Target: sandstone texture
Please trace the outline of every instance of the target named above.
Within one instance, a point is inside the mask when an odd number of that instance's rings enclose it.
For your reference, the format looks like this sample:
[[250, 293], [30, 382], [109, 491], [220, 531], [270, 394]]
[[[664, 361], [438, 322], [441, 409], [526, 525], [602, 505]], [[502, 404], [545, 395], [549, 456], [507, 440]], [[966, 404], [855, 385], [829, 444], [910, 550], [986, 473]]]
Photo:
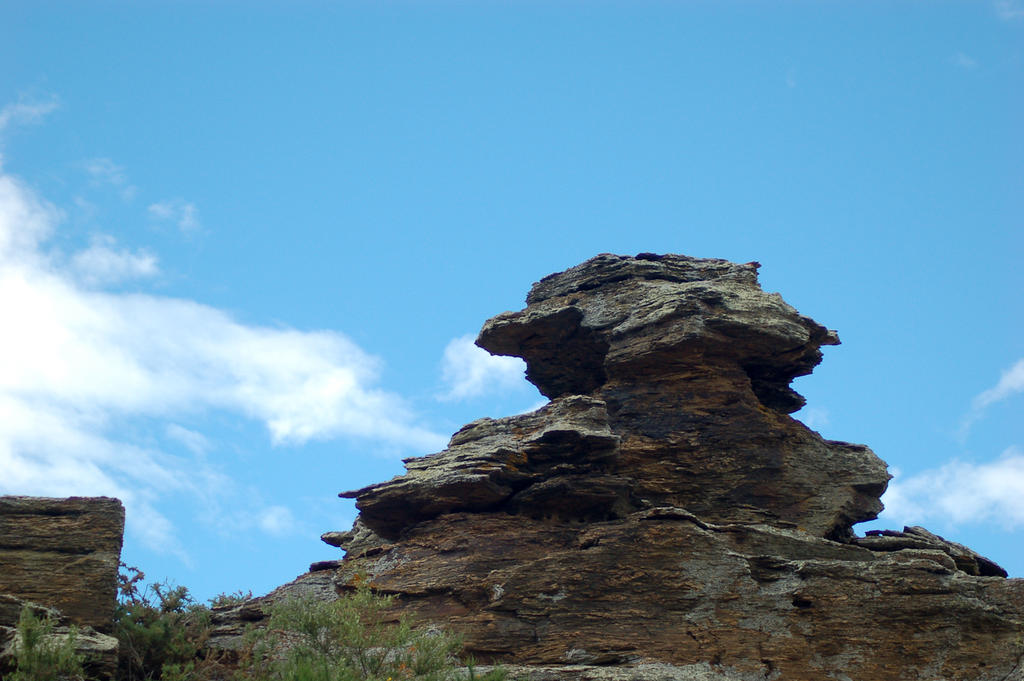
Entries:
[[[839, 344], [838, 336], [758, 286], [756, 265], [672, 255], [603, 255], [534, 284], [523, 310], [499, 315], [485, 323], [477, 344], [495, 354], [519, 356], [527, 363], [527, 376], [551, 402], [533, 413], [469, 423], [439, 453], [406, 461], [407, 474], [341, 496], [355, 499], [360, 514], [350, 532], [325, 532], [324, 541], [347, 552], [342, 562], [326, 562], [267, 598], [311, 589], [333, 599], [360, 573], [419, 618], [444, 624], [464, 634], [468, 653], [508, 665], [519, 679], [730, 681], [828, 679], [851, 681], [1024, 681], [1024, 581], [1009, 578], [994, 562], [918, 527], [856, 536], [852, 525], [877, 517], [889, 477], [884, 463], [863, 445], [826, 440], [789, 415], [804, 403], [789, 383], [821, 362], [821, 346]], [[219, 614], [218, 644], [230, 648], [241, 621], [261, 619], [260, 600]]]
[[111, 636], [125, 516], [121, 501], [110, 498], [69, 498], [63, 499], [0, 495], [0, 670], [13, 652], [14, 628], [24, 605], [28, 604], [41, 616], [50, 615], [58, 624], [55, 634], [65, 636], [72, 625], [78, 630], [77, 641], [79, 651], [86, 654], [90, 671], [99, 677], [110, 677], [116, 668], [117, 640]]

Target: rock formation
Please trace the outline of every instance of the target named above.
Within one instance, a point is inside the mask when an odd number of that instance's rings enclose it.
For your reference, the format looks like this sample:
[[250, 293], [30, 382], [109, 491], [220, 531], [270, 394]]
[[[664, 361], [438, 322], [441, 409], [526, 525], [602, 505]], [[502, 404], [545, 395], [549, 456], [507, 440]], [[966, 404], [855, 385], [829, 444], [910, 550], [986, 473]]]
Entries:
[[110, 676], [116, 668], [117, 640], [111, 636], [125, 517], [122, 502], [111, 498], [74, 498], [60, 499], [2, 495], [0, 499], [0, 671], [6, 658], [10, 659], [14, 630], [23, 606], [27, 603], [41, 616], [49, 616], [59, 623], [58, 632], [66, 633], [72, 624], [79, 629], [77, 640], [79, 650], [87, 655], [91, 671], [98, 676]]
[[[551, 402], [534, 413], [472, 422], [457, 432], [444, 452], [406, 461], [407, 474], [341, 496], [355, 498], [360, 514], [351, 531], [325, 533], [324, 541], [347, 551], [343, 561], [324, 563], [268, 598], [309, 590], [331, 599], [361, 573], [419, 618], [442, 622], [464, 634], [467, 651], [482, 659], [506, 663], [520, 679], [576, 679], [736, 681], [785, 679], [1024, 681], [1024, 580], [1012, 580], [993, 562], [920, 528], [855, 536], [853, 524], [877, 517], [889, 476], [885, 465], [865, 446], [826, 440], [789, 415], [804, 403], [789, 383], [821, 362], [821, 346], [838, 344], [838, 336], [759, 287], [756, 264], [643, 253], [635, 257], [602, 255], [534, 284], [523, 311], [501, 314], [486, 323], [476, 343], [495, 354], [523, 357], [529, 378]], [[260, 619], [258, 601], [221, 617], [220, 641], [227, 646], [240, 619]]]

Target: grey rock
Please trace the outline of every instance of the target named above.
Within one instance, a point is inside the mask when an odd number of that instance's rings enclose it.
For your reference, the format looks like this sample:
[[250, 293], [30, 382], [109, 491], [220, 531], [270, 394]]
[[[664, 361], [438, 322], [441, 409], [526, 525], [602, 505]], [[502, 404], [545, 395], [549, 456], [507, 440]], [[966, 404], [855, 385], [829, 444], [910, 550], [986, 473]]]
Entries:
[[[619, 438], [611, 433], [604, 402], [579, 395], [555, 400], [536, 412], [496, 420], [482, 419], [463, 427], [453, 436], [447, 449], [429, 457], [406, 460], [408, 473], [385, 482], [339, 495], [356, 499], [362, 525], [383, 537], [393, 538], [412, 525], [445, 513], [527, 508], [533, 514], [586, 515], [604, 517], [629, 509], [628, 486], [602, 475], [616, 456]], [[343, 545], [349, 540], [337, 534], [331, 538]], [[558, 474], [572, 478], [559, 485], [556, 481]]]

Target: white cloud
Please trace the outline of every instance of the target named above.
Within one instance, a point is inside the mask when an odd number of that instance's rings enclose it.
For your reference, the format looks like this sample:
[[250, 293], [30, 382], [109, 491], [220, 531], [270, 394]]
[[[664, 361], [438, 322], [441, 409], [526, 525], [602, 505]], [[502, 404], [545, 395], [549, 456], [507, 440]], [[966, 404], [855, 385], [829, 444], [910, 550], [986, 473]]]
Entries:
[[123, 167], [117, 165], [110, 158], [95, 158], [84, 161], [83, 166], [95, 185], [109, 185], [118, 190], [123, 200], [130, 201], [137, 192], [137, 188], [130, 183]]
[[0, 133], [10, 124], [27, 124], [36, 123], [59, 106], [59, 100], [55, 95], [41, 100], [34, 99], [23, 95], [15, 102], [0, 109]]
[[998, 18], [1005, 20], [1012, 20], [1024, 18], [1024, 8], [1018, 0], [996, 0], [994, 5]]
[[1024, 450], [1018, 447], [1010, 447], [995, 461], [977, 464], [954, 461], [938, 468], [907, 477], [894, 470], [895, 475], [882, 499], [886, 507], [880, 517], [908, 525], [935, 521], [951, 525], [972, 524], [998, 524], [1010, 529], [1024, 525]]
[[56, 404], [50, 400], [13, 395], [3, 386], [0, 390], [0, 470], [5, 471], [0, 483], [0, 493], [52, 496], [98, 495], [119, 497], [129, 510], [127, 521], [129, 531], [147, 546], [186, 558], [186, 554], [170, 523], [153, 505], [159, 496], [190, 490], [192, 484], [184, 464], [151, 449], [118, 439], [110, 433], [112, 422], [100, 409]]
[[187, 449], [194, 454], [204, 454], [212, 448], [210, 441], [202, 434], [196, 431], [186, 428], [175, 423], [170, 423], [165, 427], [165, 432], [168, 437], [182, 445]]
[[965, 437], [973, 424], [981, 418], [989, 407], [1024, 391], [1024, 359], [1020, 359], [1009, 369], [1004, 372], [996, 385], [976, 396], [972, 402], [971, 411], [965, 416], [960, 431], [961, 438]]
[[96, 236], [89, 248], [72, 255], [70, 266], [81, 282], [91, 286], [113, 284], [128, 280], [153, 276], [159, 273], [156, 257], [144, 250], [133, 252], [116, 248], [116, 241], [111, 236]]
[[958, 52], [951, 58], [951, 62], [958, 67], [967, 70], [971, 70], [977, 68], [978, 62], [976, 59], [962, 52]]
[[183, 232], [187, 233], [197, 231], [201, 226], [198, 216], [198, 210], [194, 203], [187, 202], [182, 199], [171, 199], [149, 205], [148, 210], [151, 216], [161, 221], [173, 222]]
[[[48, 247], [62, 214], [11, 175], [0, 172], [0, 313], [5, 321], [0, 348], [0, 493], [67, 496], [104, 494], [121, 498], [128, 508], [129, 532], [152, 548], [186, 556], [170, 522], [159, 509], [170, 497], [184, 494], [205, 502], [222, 492], [222, 477], [201, 462], [209, 444], [204, 435], [177, 425], [178, 419], [218, 411], [240, 414], [264, 424], [274, 443], [297, 443], [338, 436], [364, 437], [407, 451], [436, 451], [448, 439], [418, 425], [400, 397], [375, 387], [378, 359], [364, 352], [345, 336], [333, 331], [308, 332], [243, 324], [220, 310], [190, 300], [112, 291], [102, 285], [157, 272], [156, 258], [144, 252], [119, 251], [111, 239], [102, 238], [80, 253], [64, 258]], [[291, 515], [271, 508], [253, 523], [270, 532], [286, 530]], [[161, 434], [184, 445], [182, 457], [172, 456], [158, 448]]]
[[525, 384], [524, 376], [525, 364], [520, 358], [495, 356], [476, 346], [472, 336], [467, 335], [451, 340], [445, 348], [442, 363], [442, 376], [447, 388], [440, 398], [446, 400], [459, 400], [505, 390], [516, 389]]
[[39, 199], [15, 178], [0, 171], [0, 263], [21, 261], [25, 265], [33, 264], [40, 257], [37, 250], [40, 243], [52, 234], [53, 226], [60, 218], [60, 213], [55, 207]]
[[995, 403], [1006, 399], [1018, 393], [1024, 392], [1024, 358], [1014, 364], [1011, 368], [1003, 373], [997, 385], [990, 389], [985, 391], [976, 397], [973, 403], [974, 410], [983, 410]]
[[282, 506], [270, 506], [262, 511], [259, 515], [258, 522], [258, 527], [268, 534], [275, 536], [283, 536], [293, 533], [297, 525], [294, 517], [290, 509]]
[[805, 407], [798, 414], [800, 420], [809, 428], [813, 430], [819, 430], [830, 424], [830, 415], [828, 409], [821, 407]]

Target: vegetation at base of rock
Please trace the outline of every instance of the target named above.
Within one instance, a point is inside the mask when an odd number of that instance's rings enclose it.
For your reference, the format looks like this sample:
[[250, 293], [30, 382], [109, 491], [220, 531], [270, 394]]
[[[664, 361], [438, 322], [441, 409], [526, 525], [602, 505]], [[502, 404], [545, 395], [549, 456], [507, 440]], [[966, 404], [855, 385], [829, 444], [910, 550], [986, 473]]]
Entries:
[[[252, 597], [242, 591], [216, 596], [208, 606], [196, 602], [185, 587], [164, 583], [144, 584], [145, 575], [139, 569], [122, 565], [114, 630], [120, 646], [116, 681], [451, 681], [468, 678], [456, 655], [461, 649], [461, 639], [438, 628], [416, 629], [405, 616], [395, 621], [391, 608], [395, 597], [378, 595], [361, 579], [353, 592], [331, 602], [307, 598], [289, 598], [268, 606], [267, 626], [250, 630], [239, 664], [227, 664], [223, 653], [208, 646], [212, 607], [234, 606]], [[468, 663], [469, 681], [505, 681], [507, 675], [499, 668], [477, 676], [472, 660]], [[84, 679], [79, 659], [79, 676], [21, 676], [16, 681], [48, 681], [59, 678]]]
[[[364, 581], [359, 581], [354, 592], [330, 602], [309, 598], [293, 598], [271, 605], [268, 627], [254, 632], [250, 657], [243, 672], [252, 681], [444, 681], [465, 678], [465, 672], [455, 656], [462, 647], [460, 638], [439, 629], [414, 629], [408, 618], [402, 617], [396, 622], [388, 618], [394, 596], [376, 595]], [[495, 669], [478, 678], [470, 661], [468, 678], [483, 681], [502, 681], [507, 677], [501, 669]]]
[[78, 632], [73, 626], [67, 636], [54, 635], [55, 622], [48, 616], [37, 617], [30, 606], [26, 605], [22, 608], [17, 626], [16, 669], [7, 681], [80, 681], [85, 679], [83, 667], [83, 657], [75, 651], [75, 638]]
[[143, 586], [144, 574], [137, 569], [123, 565], [119, 577], [119, 595], [115, 615], [115, 634], [119, 641], [118, 681], [205, 681], [223, 676], [224, 669], [217, 656], [210, 653], [205, 645], [210, 625], [210, 609], [195, 601], [186, 587], [160, 583]]

